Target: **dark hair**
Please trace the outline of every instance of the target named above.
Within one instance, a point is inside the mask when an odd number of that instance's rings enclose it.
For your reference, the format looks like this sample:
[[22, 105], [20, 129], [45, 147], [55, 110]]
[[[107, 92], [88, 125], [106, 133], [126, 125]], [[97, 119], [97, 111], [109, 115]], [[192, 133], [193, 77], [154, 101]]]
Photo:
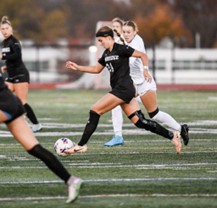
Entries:
[[108, 37], [109, 36], [113, 38], [114, 36], [113, 30], [111, 28], [107, 26], [104, 26], [100, 28], [96, 33], [96, 37]]
[[7, 16], [3, 16], [1, 20], [1, 26], [3, 24], [7, 24], [11, 26], [12, 26], [12, 25]]
[[132, 27], [134, 31], [138, 32], [138, 28], [136, 23], [133, 21], [132, 20], [124, 22], [123, 26], [128, 26]]
[[121, 25], [121, 28], [123, 26], [124, 22], [123, 20], [118, 17], [114, 18], [112, 21], [112, 23], [117, 22]]

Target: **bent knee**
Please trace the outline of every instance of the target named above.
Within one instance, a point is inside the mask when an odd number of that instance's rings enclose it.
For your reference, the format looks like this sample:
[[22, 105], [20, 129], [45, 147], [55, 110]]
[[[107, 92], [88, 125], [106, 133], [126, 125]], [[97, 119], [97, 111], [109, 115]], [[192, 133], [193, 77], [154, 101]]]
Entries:
[[90, 111], [92, 111], [100, 115], [104, 114], [102, 113], [104, 112], [100, 110], [94, 106], [93, 105], [90, 109]]

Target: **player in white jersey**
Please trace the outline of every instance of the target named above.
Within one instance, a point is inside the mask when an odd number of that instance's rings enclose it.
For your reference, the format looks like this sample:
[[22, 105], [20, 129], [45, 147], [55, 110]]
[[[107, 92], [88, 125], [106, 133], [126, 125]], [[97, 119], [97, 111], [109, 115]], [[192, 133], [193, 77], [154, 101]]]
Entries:
[[[141, 60], [137, 58], [131, 57], [130, 60], [130, 73], [132, 80], [133, 78], [134, 85], [136, 89], [136, 95], [139, 96], [150, 117], [154, 120], [162, 124], [170, 129], [175, 130], [180, 132], [183, 139], [185, 145], [187, 145], [189, 141], [189, 137], [188, 134], [189, 128], [186, 124], [180, 125], [172, 116], [165, 112], [159, 110], [157, 102], [157, 97], [156, 92], [157, 88], [154, 79], [149, 80], [145, 78], [147, 72], [148, 74], [148, 66], [143, 67]], [[123, 26], [123, 36], [128, 45], [132, 47], [137, 50], [145, 53], [145, 48], [144, 43], [141, 37], [137, 33], [138, 31], [136, 23], [132, 21], [126, 21]]]
[[[185, 145], [187, 145], [189, 141], [189, 137], [188, 133], [189, 129], [188, 125], [185, 124], [181, 125], [171, 116], [167, 113], [159, 110], [157, 102], [157, 98], [156, 91], [157, 89], [155, 81], [152, 79], [145, 79], [148, 72], [148, 66], [143, 67], [141, 60], [137, 58], [131, 57], [130, 60], [130, 73], [132, 80], [133, 78], [134, 85], [136, 89], [136, 95], [139, 96], [151, 119], [152, 119], [160, 123], [170, 129], [175, 130], [180, 132], [183, 139]], [[144, 43], [141, 37], [136, 33], [138, 32], [137, 25], [132, 21], [128, 21], [124, 23], [122, 32], [125, 42], [130, 46], [137, 50], [145, 53], [145, 48]], [[114, 146], [112, 140], [105, 144], [107, 146]], [[116, 119], [113, 116], [112, 119]], [[118, 114], [118, 112], [115, 113]]]

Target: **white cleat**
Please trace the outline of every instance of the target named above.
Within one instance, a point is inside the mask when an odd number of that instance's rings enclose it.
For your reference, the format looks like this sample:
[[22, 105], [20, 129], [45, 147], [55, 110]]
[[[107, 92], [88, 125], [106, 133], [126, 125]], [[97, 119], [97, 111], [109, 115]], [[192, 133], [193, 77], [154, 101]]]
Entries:
[[33, 124], [32, 126], [32, 130], [34, 133], [38, 132], [42, 130], [42, 126], [39, 122], [39, 124]]
[[68, 194], [68, 198], [66, 202], [67, 203], [71, 203], [73, 202], [78, 198], [80, 189], [83, 182], [82, 179], [79, 178], [74, 176], [71, 176], [67, 182]]
[[65, 150], [64, 153], [68, 154], [83, 153], [87, 151], [87, 145], [79, 146], [80, 145], [76, 145], [73, 147]]
[[87, 145], [83, 145], [83, 146], [76, 145], [74, 149], [74, 152], [77, 153], [83, 153], [87, 151]]
[[182, 146], [181, 141], [180, 137], [181, 139], [180, 132], [176, 131], [172, 133], [174, 134], [172, 141], [171, 141], [173, 145], [174, 143], [176, 150], [177, 154], [180, 154], [181, 152]]

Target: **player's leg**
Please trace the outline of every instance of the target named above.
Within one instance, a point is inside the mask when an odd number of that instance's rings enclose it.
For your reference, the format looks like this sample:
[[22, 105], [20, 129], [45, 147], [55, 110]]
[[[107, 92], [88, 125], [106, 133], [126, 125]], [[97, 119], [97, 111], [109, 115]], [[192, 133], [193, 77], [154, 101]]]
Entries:
[[178, 131], [180, 132], [183, 139], [185, 145], [187, 145], [186, 142], [187, 144], [189, 140], [188, 133], [188, 129], [186, 134], [185, 124], [184, 127], [184, 128], [170, 115], [167, 113], [159, 110], [158, 108], [156, 91], [154, 90], [150, 90], [143, 94], [144, 95], [140, 96], [141, 100], [149, 115], [149, 117], [159, 123], [160, 123], [167, 128], [168, 128], [174, 131]]
[[104, 145], [110, 147], [119, 145], [123, 145], [124, 144], [124, 140], [122, 134], [123, 117], [122, 110], [120, 106], [118, 106], [113, 109], [112, 110], [112, 125], [113, 123], [114, 134], [111, 140], [105, 143]]
[[8, 88], [11, 92], [14, 92], [15, 88], [14, 90], [14, 84], [10, 82], [8, 82], [6, 81], [5, 83]]
[[141, 111], [137, 102], [134, 98], [129, 104], [121, 104], [122, 108], [130, 120], [139, 128], [141, 128], [152, 132], [153, 133], [160, 135], [172, 141], [173, 144], [175, 144], [177, 153], [180, 153], [181, 149], [181, 145], [179, 133], [177, 132], [172, 132], [166, 129], [162, 126], [160, 125], [156, 122], [149, 119], [146, 119]]
[[7, 113], [0, 110], [0, 123], [2, 123], [8, 120], [8, 118], [9, 120], [11, 116]]
[[32, 129], [33, 132], [37, 132], [41, 130], [42, 128], [41, 124], [39, 123], [37, 118], [31, 106], [27, 103], [27, 99], [29, 90], [29, 83], [27, 82], [22, 82], [14, 84], [15, 93], [17, 96], [21, 101], [26, 111], [26, 115], [28, 118], [32, 123], [33, 124]]
[[140, 97], [144, 106], [146, 109], [150, 117], [151, 118], [156, 121], [161, 123], [163, 125], [167, 127], [172, 129], [173, 130], [180, 131], [181, 129], [181, 125], [171, 116], [167, 113], [163, 112], [158, 109], [157, 100], [156, 91], [148, 90], [145, 94]]
[[63, 167], [59, 162], [54, 155], [45, 149], [41, 146], [31, 130], [28, 125], [24, 117], [25, 116], [21, 116], [7, 124], [7, 126], [9, 130], [17, 141], [21, 144], [28, 153], [38, 158], [44, 162], [51, 170], [66, 182], [69, 179], [70, 175]]
[[25, 116], [19, 116], [19, 117], [7, 124], [7, 126], [10, 131], [15, 138], [25, 149], [30, 155], [32, 155], [37, 158], [44, 162], [49, 169], [63, 180], [68, 186], [68, 196], [67, 203], [69, 203], [75, 200], [78, 196], [80, 187], [82, 183], [82, 180], [77, 177], [71, 176], [70, 174], [55, 156], [50, 152], [46, 149], [41, 146], [38, 142], [28, 125], [24, 117]]
[[82, 152], [85, 152], [87, 149], [87, 145], [86, 145], [88, 142], [93, 133], [96, 129], [101, 115], [109, 111], [118, 105], [124, 102], [124, 101], [110, 93], [108, 93], [105, 95], [100, 99], [92, 106], [90, 111], [89, 114], [89, 118], [84, 130], [82, 137], [77, 146], [74, 147], [64, 151], [66, 152], [64, 153], [71, 154]]

